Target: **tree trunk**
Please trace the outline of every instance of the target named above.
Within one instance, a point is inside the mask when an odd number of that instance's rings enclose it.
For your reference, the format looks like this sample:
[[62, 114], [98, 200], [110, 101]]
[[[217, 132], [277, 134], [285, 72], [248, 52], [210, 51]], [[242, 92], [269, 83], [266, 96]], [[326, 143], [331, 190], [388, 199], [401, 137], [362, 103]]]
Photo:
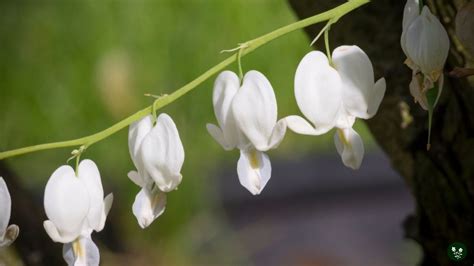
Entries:
[[[431, 151], [426, 151], [428, 113], [415, 104], [409, 90], [411, 71], [403, 63], [406, 58], [400, 47], [403, 8], [406, 1], [394, 0], [376, 0], [345, 16], [330, 29], [331, 48], [344, 44], [356, 44], [366, 51], [373, 63], [376, 77], [386, 76], [387, 84], [387, 91], [377, 115], [366, 122], [380, 147], [391, 157], [392, 166], [401, 174], [416, 200], [416, 213], [406, 219], [404, 226], [407, 237], [415, 240], [423, 247], [424, 257], [421, 265], [431, 266], [442, 265], [453, 265], [447, 254], [448, 246], [454, 242], [461, 242], [467, 246], [468, 256], [456, 265], [474, 265], [474, 92], [473, 85], [466, 79], [455, 79], [445, 76], [444, 90], [434, 114]], [[445, 70], [450, 70], [455, 66], [465, 66], [467, 56], [456, 38], [454, 28], [454, 18], [458, 9], [468, 1], [439, 0], [427, 2], [432, 12], [436, 14], [447, 28], [451, 41], [451, 50]], [[331, 8], [345, 1], [323, 0], [288, 0], [300, 19]], [[408, 106], [414, 121], [405, 128], [401, 126], [402, 122], [401, 107], [405, 102]], [[317, 35], [323, 25], [317, 25], [306, 28], [310, 39]], [[323, 44], [319, 40], [315, 48], [325, 51]]]

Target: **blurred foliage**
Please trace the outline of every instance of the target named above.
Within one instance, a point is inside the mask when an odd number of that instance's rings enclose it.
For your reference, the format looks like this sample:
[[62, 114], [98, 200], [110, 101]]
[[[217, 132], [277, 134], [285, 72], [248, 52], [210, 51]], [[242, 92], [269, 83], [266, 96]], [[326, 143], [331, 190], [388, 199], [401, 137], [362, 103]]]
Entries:
[[[235, 47], [239, 43], [253, 38], [296, 20], [286, 2], [269, 0], [189, 1], [180, 0], [98, 1], [94, 0], [76, 1], [22, 1], [10, 0], [0, 2], [0, 106], [0, 151], [24, 146], [85, 136], [103, 129], [152, 102], [144, 93], [161, 94], [171, 92], [188, 82], [227, 56], [218, 51]], [[126, 245], [139, 247], [142, 240], [153, 244], [160, 252], [159, 256], [186, 256], [181, 247], [189, 247], [190, 243], [186, 237], [197, 219], [206, 219], [206, 210], [217, 208], [219, 204], [214, 198], [216, 180], [210, 176], [211, 171], [222, 166], [234, 167], [239, 152], [224, 152], [208, 135], [204, 124], [215, 121], [211, 100], [213, 80], [209, 80], [192, 92], [161, 111], [168, 113], [174, 118], [186, 149], [186, 159], [183, 171], [184, 179], [178, 191], [170, 193], [166, 212], [146, 231], [140, 230], [130, 210], [138, 188], [129, 181], [126, 175], [133, 167], [128, 151], [126, 130], [90, 147], [82, 157], [94, 159], [101, 171], [106, 193], [114, 191], [115, 201], [110, 218], [130, 242]], [[277, 96], [280, 117], [299, 113], [293, 95], [293, 78], [296, 67], [303, 55], [310, 50], [306, 36], [301, 32], [295, 32], [263, 47], [243, 59], [244, 71], [254, 69], [261, 71], [270, 79]], [[73, 148], [40, 152], [11, 159], [7, 162], [23, 177], [28, 186], [42, 198], [42, 191], [49, 176], [59, 165], [64, 164]], [[271, 157], [298, 157], [310, 152], [328, 150], [336, 157], [332, 133], [319, 137], [297, 136], [290, 132], [279, 149], [270, 152]], [[364, 124], [357, 124], [366, 144], [371, 143]]]

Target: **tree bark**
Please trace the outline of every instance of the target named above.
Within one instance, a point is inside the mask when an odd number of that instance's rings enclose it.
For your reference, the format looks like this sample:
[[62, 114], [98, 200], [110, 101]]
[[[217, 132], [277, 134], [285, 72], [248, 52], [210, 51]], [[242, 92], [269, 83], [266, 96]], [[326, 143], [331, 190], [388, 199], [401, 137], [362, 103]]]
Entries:
[[[403, 8], [406, 1], [394, 0], [377, 0], [370, 3], [341, 19], [331, 28], [330, 37], [332, 48], [345, 44], [356, 44], [367, 52], [373, 63], [376, 77], [386, 76], [387, 84], [387, 91], [377, 115], [366, 122], [376, 140], [391, 159], [392, 165], [404, 179], [416, 201], [416, 212], [405, 220], [404, 226], [407, 237], [415, 240], [423, 247], [424, 257], [421, 265], [453, 265], [447, 254], [448, 246], [454, 242], [462, 242], [467, 246], [468, 256], [456, 265], [474, 265], [474, 104], [474, 93], [473, 84], [466, 79], [455, 79], [445, 76], [444, 90], [434, 114], [431, 151], [426, 150], [428, 115], [413, 100], [408, 87], [411, 77], [411, 71], [403, 63], [406, 57], [400, 47]], [[455, 66], [464, 66], [468, 56], [456, 38], [454, 28], [454, 18], [458, 9], [468, 1], [442, 0], [426, 1], [432, 12], [438, 16], [447, 29], [451, 40], [451, 50], [445, 70], [450, 70]], [[288, 0], [299, 18], [304, 18], [333, 7], [345, 1], [323, 0]], [[401, 103], [406, 103], [414, 120], [406, 128], [402, 128]], [[317, 34], [323, 25], [315, 25], [305, 29], [311, 39]], [[314, 48], [324, 51], [323, 43], [319, 41]]]

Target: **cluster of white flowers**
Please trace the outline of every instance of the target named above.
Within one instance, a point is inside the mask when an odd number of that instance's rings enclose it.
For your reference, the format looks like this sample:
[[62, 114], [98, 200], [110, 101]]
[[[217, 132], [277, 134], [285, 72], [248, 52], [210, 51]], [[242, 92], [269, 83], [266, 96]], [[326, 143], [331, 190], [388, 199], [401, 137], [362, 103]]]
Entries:
[[[448, 54], [450, 44], [448, 34], [437, 17], [432, 14], [427, 6], [420, 7], [419, 0], [408, 0], [404, 9], [401, 42], [401, 46], [407, 58], [405, 62], [408, 67], [412, 70], [412, 80], [410, 84], [410, 91], [416, 102], [418, 102], [423, 109], [428, 110], [436, 105], [442, 90], [444, 78], [443, 70]], [[436, 84], [438, 89], [435, 100], [430, 103], [427, 97], [427, 92], [435, 87]]]
[[[44, 207], [48, 219], [43, 224], [47, 233], [54, 242], [63, 243], [63, 256], [68, 265], [81, 266], [95, 266], [100, 264], [100, 252], [90, 237], [93, 231], [99, 232], [103, 229], [113, 201], [113, 194], [104, 197], [104, 193], [100, 173], [95, 163], [90, 160], [82, 160], [75, 170], [69, 165], [63, 165], [53, 172], [46, 185], [44, 196]], [[129, 133], [129, 142], [130, 154], [137, 171], [131, 171], [128, 175], [133, 182], [142, 188], [137, 195], [132, 210], [142, 228], [149, 226], [164, 211], [166, 202], [166, 193], [177, 188], [181, 181], [182, 177], [180, 173], [184, 158], [184, 150], [176, 126], [171, 118], [165, 114], [161, 114], [156, 120], [150, 115], [131, 125]], [[20, 229], [15, 225], [8, 226], [11, 209], [11, 198], [4, 180], [0, 176], [0, 247], [9, 246], [17, 237]]]
[[[277, 105], [274, 90], [266, 77], [258, 71], [249, 71], [242, 80], [233, 72], [225, 71], [218, 75], [214, 85], [213, 103], [218, 125], [207, 124], [208, 131], [225, 150], [239, 149], [241, 155], [236, 167], [240, 183], [254, 195], [260, 194], [271, 177], [271, 164], [266, 151], [277, 148], [283, 139], [288, 128], [297, 133], [311, 135], [321, 135], [337, 127], [334, 139], [337, 150], [346, 166], [358, 169], [365, 153], [361, 137], [351, 128], [357, 118], [368, 119], [376, 113], [385, 92], [385, 82], [383, 78], [375, 82], [372, 65], [367, 55], [358, 46], [341, 46], [334, 50], [331, 61], [320, 51], [310, 52], [303, 58], [296, 71], [295, 82], [295, 95], [298, 106], [309, 122], [300, 116], [293, 115], [277, 120]], [[93, 160], [78, 161], [77, 170], [65, 164], [54, 171], [47, 183], [44, 196], [44, 206], [48, 220], [44, 222], [44, 228], [53, 241], [63, 243], [63, 256], [68, 265], [99, 265], [100, 253], [91, 238], [92, 231], [100, 232], [103, 228], [113, 200], [112, 193], [105, 198], [99, 171]], [[175, 190], [182, 181], [181, 170], [185, 155], [177, 128], [171, 117], [163, 113], [156, 117], [149, 115], [130, 125], [128, 140], [130, 155], [137, 171], [128, 172], [128, 177], [141, 188], [135, 199], [132, 209], [140, 227], [146, 228], [165, 211], [166, 193]], [[14, 240], [18, 233], [18, 226], [6, 227], [10, 216], [10, 197], [2, 178], [0, 185], [2, 214], [0, 228], [2, 246]]]
[[225, 150], [240, 149], [240, 158], [237, 164], [237, 171], [240, 183], [254, 195], [260, 194], [271, 177], [271, 162], [264, 152], [277, 147], [283, 139], [287, 127], [296, 133], [308, 135], [321, 135], [336, 127], [337, 129], [334, 139], [336, 148], [346, 166], [355, 169], [360, 167], [364, 154], [364, 146], [361, 138], [352, 128], [356, 118], [368, 119], [375, 115], [384, 95], [386, 86], [385, 79], [381, 78], [375, 83], [372, 64], [366, 54], [358, 46], [342, 46], [334, 49], [331, 63], [323, 52], [314, 51], [307, 54], [300, 63], [296, 71], [295, 80], [295, 97], [300, 110], [311, 123], [296, 115], [286, 117], [277, 121], [277, 106], [274, 91], [268, 79], [258, 71], [249, 71], [244, 77], [241, 85], [237, 75], [229, 71], [224, 71], [218, 76], [214, 86], [213, 98], [214, 110], [219, 126], [208, 124], [206, 129]]
[[[92, 266], [99, 265], [100, 254], [98, 249], [90, 237], [93, 231], [99, 232], [104, 228], [105, 222], [113, 201], [113, 195], [109, 194], [105, 198], [100, 174], [96, 164], [90, 160], [82, 160], [75, 171], [70, 165], [62, 165], [52, 174], [47, 183], [44, 195], [44, 207], [48, 220], [44, 222], [44, 228], [52, 240], [63, 244], [63, 256], [68, 265], [81, 266], [85, 265]], [[166, 201], [166, 193], [177, 188], [181, 181], [182, 177], [180, 173], [184, 158], [184, 150], [176, 126], [171, 118], [167, 114], [162, 114], [156, 119], [150, 115], [132, 124], [129, 131], [129, 147], [132, 160], [137, 170], [129, 172], [128, 176], [136, 184], [141, 187], [141, 191], [137, 194], [132, 210], [142, 228], [149, 226], [154, 220], [164, 212]], [[4, 181], [0, 178], [1, 230], [0, 246], [4, 246], [12, 242], [18, 234], [18, 228], [15, 224], [7, 227], [10, 214], [10, 197]]]
[[[357, 46], [340, 46], [334, 50], [331, 57], [319, 51], [313, 51], [304, 56], [296, 69], [294, 91], [297, 105], [304, 116], [291, 115], [278, 120], [276, 97], [272, 85], [263, 74], [254, 70], [248, 71], [241, 81], [236, 74], [230, 71], [221, 72], [215, 81], [212, 100], [218, 125], [207, 124], [208, 133], [226, 150], [240, 149], [240, 157], [236, 166], [240, 184], [254, 195], [260, 194], [270, 179], [272, 170], [270, 159], [265, 152], [277, 148], [282, 141], [288, 128], [298, 134], [311, 135], [322, 135], [335, 128], [334, 143], [344, 165], [353, 169], [359, 169], [364, 155], [363, 140], [353, 128], [356, 118], [369, 119], [375, 115], [384, 96], [386, 88], [385, 78], [375, 81], [372, 63], [365, 52]], [[44, 221], [44, 228], [53, 241], [63, 243], [63, 256], [68, 265], [99, 265], [100, 253], [91, 238], [92, 231], [100, 232], [103, 228], [113, 200], [112, 193], [105, 197], [99, 170], [92, 160], [78, 161], [76, 169], [66, 165], [59, 167], [48, 180], [44, 195], [44, 207], [48, 220]], [[181, 170], [186, 155], [176, 126], [171, 117], [163, 113], [157, 117], [149, 115], [130, 125], [128, 141], [130, 155], [137, 171], [128, 172], [128, 177], [141, 188], [135, 199], [132, 209], [140, 227], [146, 228], [165, 211], [167, 193], [176, 189], [182, 180]], [[413, 79], [410, 88], [412, 94], [424, 109], [428, 109], [430, 103], [425, 94], [438, 83], [443, 83], [443, 69], [449, 49], [449, 37], [439, 21], [425, 5], [420, 13], [418, 0], [407, 0], [404, 12], [401, 46], [408, 58], [405, 63], [413, 70]], [[16, 225], [8, 226], [11, 208], [11, 198], [4, 181], [0, 176], [0, 247], [7, 246], [18, 237], [19, 229]]]

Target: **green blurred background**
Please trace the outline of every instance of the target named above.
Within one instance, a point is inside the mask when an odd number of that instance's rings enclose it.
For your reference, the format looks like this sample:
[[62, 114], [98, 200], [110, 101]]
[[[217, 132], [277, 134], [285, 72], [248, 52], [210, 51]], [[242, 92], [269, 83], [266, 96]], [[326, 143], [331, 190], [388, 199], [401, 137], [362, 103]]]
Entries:
[[[100, 131], [152, 102], [153, 98], [145, 97], [145, 93], [160, 94], [172, 92], [228, 56], [219, 52], [295, 21], [295, 16], [285, 1], [265, 0], [192, 0], [86, 1], [9, 1], [0, 2], [0, 151], [36, 144], [80, 137]], [[131, 211], [131, 206], [138, 188], [128, 180], [126, 173], [134, 168], [128, 154], [126, 129], [111, 137], [90, 147], [82, 157], [94, 160], [100, 168], [106, 193], [114, 192], [115, 200], [109, 219], [119, 230], [121, 240], [135, 260], [152, 261], [166, 261], [168, 265], [196, 264], [202, 257], [193, 245], [217, 230], [226, 231], [226, 221], [221, 215], [213, 173], [223, 167], [234, 167], [238, 158], [238, 151], [224, 152], [206, 132], [205, 123], [215, 121], [211, 100], [213, 77], [187, 95], [160, 111], [170, 114], [177, 124], [186, 152], [186, 159], [183, 169], [183, 181], [178, 190], [169, 194], [167, 208], [164, 214], [145, 230], [139, 228]], [[265, 74], [273, 85], [277, 98], [280, 117], [299, 113], [293, 94], [293, 76], [299, 60], [310, 50], [308, 39], [301, 30], [283, 37], [257, 50], [243, 59], [244, 72], [255, 68]], [[57, 167], [65, 163], [73, 148], [40, 152], [9, 159], [8, 163], [40, 197], [49, 176]], [[300, 158], [315, 152], [329, 152], [336, 157], [332, 133], [317, 137], [305, 137], [289, 133], [279, 149], [269, 152], [272, 158]], [[229, 237], [214, 245], [216, 250], [214, 261], [219, 261], [219, 256], [245, 261], [245, 256], [237, 251], [241, 249], [229, 231]], [[116, 265], [125, 259], [102, 247], [103, 265]], [[359, 123], [357, 127], [369, 149], [374, 145], [364, 125]], [[236, 64], [229, 68], [236, 71]]]

